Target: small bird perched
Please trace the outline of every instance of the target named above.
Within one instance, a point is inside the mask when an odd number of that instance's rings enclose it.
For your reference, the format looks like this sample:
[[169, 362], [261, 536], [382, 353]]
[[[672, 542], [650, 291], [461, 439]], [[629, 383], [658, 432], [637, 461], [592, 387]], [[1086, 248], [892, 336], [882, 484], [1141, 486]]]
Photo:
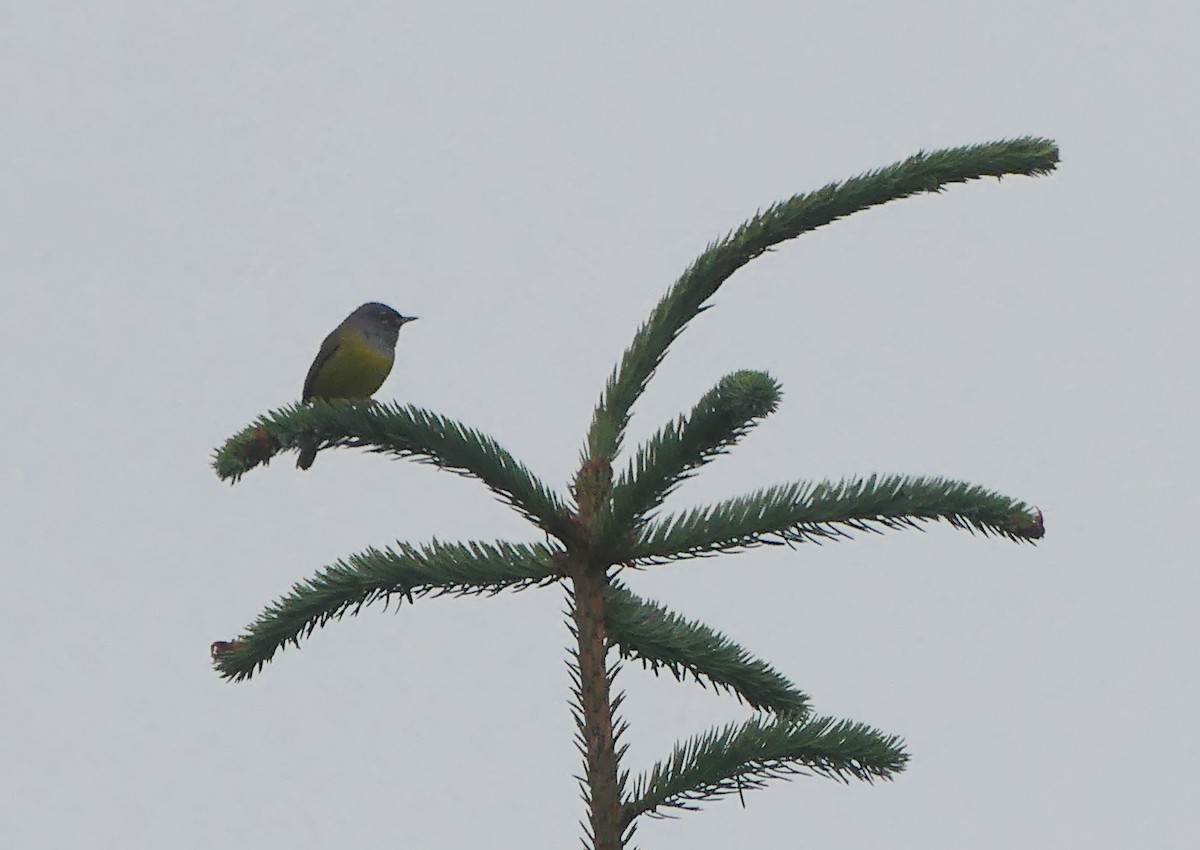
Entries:
[[[338, 399], [365, 400], [371, 397], [382, 385], [392, 369], [398, 334], [402, 326], [416, 318], [402, 315], [387, 305], [371, 302], [358, 307], [327, 336], [309, 370], [303, 386], [302, 401]], [[317, 451], [316, 445], [305, 445], [301, 449], [297, 463], [299, 469], [308, 469], [313, 464]]]

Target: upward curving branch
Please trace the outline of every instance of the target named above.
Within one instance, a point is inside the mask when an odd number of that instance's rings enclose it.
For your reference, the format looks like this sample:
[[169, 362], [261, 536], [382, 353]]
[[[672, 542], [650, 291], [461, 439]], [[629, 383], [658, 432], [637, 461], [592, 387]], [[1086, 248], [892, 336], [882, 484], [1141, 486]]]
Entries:
[[918, 154], [895, 164], [785, 200], [762, 211], [727, 236], [710, 244], [668, 291], [639, 330], [610, 377], [595, 410], [586, 441], [585, 459], [613, 459], [620, 450], [632, 409], [672, 343], [718, 289], [735, 271], [774, 246], [862, 209], [921, 193], [941, 191], [944, 186], [990, 176], [1046, 174], [1058, 163], [1058, 146], [1046, 139], [1027, 137]]
[[733, 446], [760, 420], [776, 410], [781, 394], [779, 384], [765, 372], [743, 370], [724, 377], [698, 401], [690, 413], [667, 424], [641, 446], [628, 468], [615, 483], [607, 510], [601, 512], [594, 545], [606, 552], [621, 537], [637, 532], [647, 518], [678, 485], [700, 467]]

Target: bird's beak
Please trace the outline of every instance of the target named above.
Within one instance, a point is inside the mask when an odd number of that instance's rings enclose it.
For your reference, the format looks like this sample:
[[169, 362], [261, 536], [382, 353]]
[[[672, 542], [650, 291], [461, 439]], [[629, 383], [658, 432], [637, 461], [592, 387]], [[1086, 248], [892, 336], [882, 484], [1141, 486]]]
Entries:
[[401, 325], [405, 324], [412, 321], [414, 321], [419, 317], [411, 316], [400, 316], [401, 323], [400, 321]]

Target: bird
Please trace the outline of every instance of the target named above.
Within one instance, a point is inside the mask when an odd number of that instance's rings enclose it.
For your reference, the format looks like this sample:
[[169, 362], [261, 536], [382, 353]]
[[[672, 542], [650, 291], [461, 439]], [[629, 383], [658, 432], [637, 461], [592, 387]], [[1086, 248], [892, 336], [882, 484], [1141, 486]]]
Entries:
[[[387, 305], [377, 302], [369, 302], [358, 307], [325, 338], [305, 378], [301, 401], [340, 399], [353, 400], [368, 400], [382, 385], [392, 370], [398, 334], [402, 326], [418, 318], [403, 315]], [[303, 444], [300, 451], [296, 466], [304, 471], [312, 466], [318, 449], [316, 444]]]

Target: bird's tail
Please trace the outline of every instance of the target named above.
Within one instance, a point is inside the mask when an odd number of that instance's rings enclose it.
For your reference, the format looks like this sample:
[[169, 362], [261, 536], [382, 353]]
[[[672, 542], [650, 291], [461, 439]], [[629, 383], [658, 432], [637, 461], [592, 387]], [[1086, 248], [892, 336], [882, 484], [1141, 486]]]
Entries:
[[315, 461], [318, 449], [315, 444], [306, 444], [301, 447], [297, 461], [297, 468], [304, 470], [309, 469]]

